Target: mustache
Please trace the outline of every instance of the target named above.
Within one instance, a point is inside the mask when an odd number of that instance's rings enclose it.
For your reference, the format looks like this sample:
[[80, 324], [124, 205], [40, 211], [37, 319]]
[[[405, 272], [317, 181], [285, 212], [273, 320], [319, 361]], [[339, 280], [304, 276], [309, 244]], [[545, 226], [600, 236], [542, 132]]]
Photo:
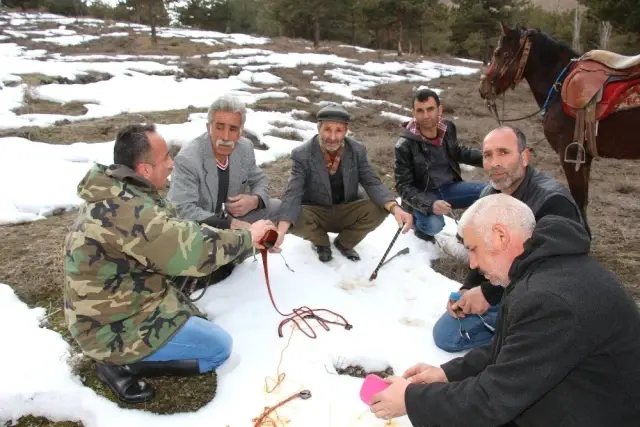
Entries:
[[216, 141], [216, 145], [218, 146], [229, 147], [233, 147], [235, 143], [236, 142], [229, 140], [225, 140], [219, 139]]
[[507, 172], [508, 171], [504, 168], [500, 167], [496, 168], [492, 168], [490, 171], [490, 174], [502, 173], [506, 174]]

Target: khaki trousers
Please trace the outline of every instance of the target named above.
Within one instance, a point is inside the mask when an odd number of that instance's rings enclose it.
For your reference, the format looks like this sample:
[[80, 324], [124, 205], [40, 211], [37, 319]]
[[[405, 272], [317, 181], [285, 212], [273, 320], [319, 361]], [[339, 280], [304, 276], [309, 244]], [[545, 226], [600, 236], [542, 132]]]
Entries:
[[356, 201], [332, 206], [331, 207], [316, 205], [303, 205], [299, 216], [295, 224], [290, 227], [290, 233], [309, 241], [318, 246], [330, 246], [328, 232], [339, 233], [337, 237], [344, 247], [351, 249], [364, 239], [366, 235], [378, 227], [388, 215], [387, 211], [373, 203], [370, 199], [361, 199]]

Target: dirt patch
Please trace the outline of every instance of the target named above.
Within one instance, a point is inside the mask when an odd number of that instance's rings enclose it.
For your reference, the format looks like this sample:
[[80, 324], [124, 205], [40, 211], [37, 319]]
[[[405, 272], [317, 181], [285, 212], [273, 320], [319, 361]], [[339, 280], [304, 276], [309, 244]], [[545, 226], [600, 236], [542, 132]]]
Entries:
[[364, 367], [357, 365], [350, 365], [343, 368], [336, 367], [336, 372], [340, 375], [346, 375], [358, 378], [366, 378], [367, 375], [372, 374], [379, 376], [379, 377], [384, 378], [395, 375], [394, 374], [393, 368], [389, 367], [382, 371], [368, 371], [364, 369]]
[[75, 116], [81, 116], [86, 114], [88, 110], [84, 106], [82, 103], [76, 102], [71, 102], [62, 104], [38, 99], [24, 100], [22, 107], [12, 110], [15, 113], [19, 115], [28, 114], [59, 114]]
[[156, 55], [175, 55], [181, 57], [188, 57], [226, 50], [228, 46], [223, 45], [209, 46], [203, 43], [192, 42], [187, 38], [165, 38], [159, 37], [156, 45], [152, 44], [150, 35], [132, 33], [127, 37], [102, 37], [74, 46], [60, 46], [51, 43], [26, 41], [20, 43], [31, 49], [44, 49], [50, 52], [55, 52], [64, 55], [84, 55], [89, 54], [96, 55], [103, 54]]
[[283, 196], [291, 169], [291, 156], [284, 156], [274, 161], [261, 166], [269, 178], [269, 191], [272, 197], [279, 198]]
[[253, 109], [257, 111], [273, 111], [277, 112], [288, 113], [295, 109], [308, 111], [307, 110], [311, 109], [309, 104], [305, 104], [295, 100], [294, 98], [264, 98], [259, 100], [255, 103], [250, 106]]
[[270, 135], [285, 139], [303, 141], [305, 137], [301, 133], [296, 130], [272, 129], [265, 133], [265, 135]]
[[85, 84], [108, 80], [113, 77], [111, 74], [98, 72], [88, 72], [85, 74], [78, 74], [74, 80], [59, 76], [49, 76], [37, 73], [33, 74], [19, 74], [23, 82], [24, 83], [31, 87], [35, 87], [48, 84]]
[[204, 79], [222, 79], [227, 78], [233, 75], [238, 75], [242, 69], [239, 68], [233, 69], [225, 65], [210, 65], [208, 60], [192, 59], [182, 64], [183, 71], [176, 73], [176, 77], [179, 79], [185, 78]]
[[104, 383], [98, 379], [95, 373], [95, 364], [86, 358], [76, 368], [76, 372], [80, 377], [85, 385], [93, 390], [98, 394], [114, 402], [121, 408], [138, 409], [160, 414], [170, 414], [188, 412], [195, 412], [210, 402], [215, 396], [217, 385], [217, 376], [214, 372], [190, 377], [157, 377], [145, 379], [152, 385], [155, 390], [156, 396], [152, 401], [140, 404], [127, 404], [120, 401]]
[[38, 127], [25, 127], [17, 129], [0, 130], [0, 137], [16, 136], [36, 141], [59, 144], [70, 144], [78, 141], [89, 142], [101, 142], [113, 140], [121, 127], [128, 124], [143, 122], [161, 124], [170, 124], [183, 123], [187, 121], [189, 114], [202, 112], [206, 112], [205, 108], [195, 108], [180, 110], [174, 110], [159, 112], [148, 112], [124, 114], [107, 118], [74, 122], [61, 122], [55, 126], [42, 128]]

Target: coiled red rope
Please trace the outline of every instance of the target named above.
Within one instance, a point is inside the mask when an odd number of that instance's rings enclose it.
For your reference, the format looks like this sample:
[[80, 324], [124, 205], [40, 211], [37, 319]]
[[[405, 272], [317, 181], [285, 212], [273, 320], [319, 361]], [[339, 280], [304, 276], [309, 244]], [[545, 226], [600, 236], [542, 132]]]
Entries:
[[[316, 338], [317, 335], [309, 323], [307, 319], [315, 319], [325, 330], [329, 331], [329, 324], [339, 325], [344, 327], [347, 331], [354, 327], [341, 315], [330, 310], [324, 309], [312, 309], [306, 306], [294, 309], [288, 314], [282, 313], [278, 308], [274, 300], [269, 278], [267, 256], [267, 250], [275, 244], [278, 236], [277, 232], [270, 230], [265, 235], [260, 242], [266, 249], [261, 249], [265, 279], [270, 299], [274, 309], [282, 316], [287, 318], [279, 324], [278, 331], [279, 337], [283, 337], [282, 328], [289, 322], [294, 322], [298, 328], [310, 338]], [[318, 313], [331, 314], [336, 320], [329, 320]], [[308, 328], [302, 328], [299, 322], [303, 322]]]

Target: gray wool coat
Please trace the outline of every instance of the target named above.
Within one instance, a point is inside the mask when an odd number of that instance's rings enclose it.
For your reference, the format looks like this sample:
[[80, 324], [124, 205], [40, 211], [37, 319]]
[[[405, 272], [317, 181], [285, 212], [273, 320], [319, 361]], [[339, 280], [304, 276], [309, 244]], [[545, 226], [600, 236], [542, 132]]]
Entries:
[[[323, 155], [319, 145], [318, 134], [292, 151], [292, 168], [287, 187], [284, 194], [278, 220], [285, 220], [294, 224], [300, 213], [302, 204], [332, 206], [332, 200], [331, 189], [328, 172]], [[362, 198], [362, 192], [358, 189], [363, 188], [371, 200], [377, 205], [381, 207], [386, 203], [396, 199], [391, 191], [383, 184], [370, 165], [365, 146], [360, 142], [348, 137], [345, 140], [344, 152], [341, 158], [341, 168], [343, 176], [345, 203], [352, 202]]]
[[[174, 160], [175, 163], [168, 194], [168, 199], [176, 208], [179, 217], [199, 221], [203, 220], [214, 214], [218, 195], [218, 174], [216, 162], [209, 136], [206, 132], [184, 145]], [[260, 197], [262, 206], [267, 206], [269, 201], [267, 175], [257, 166], [253, 144], [247, 138], [241, 137], [229, 158], [229, 180], [228, 197], [243, 194], [253, 194]]]

